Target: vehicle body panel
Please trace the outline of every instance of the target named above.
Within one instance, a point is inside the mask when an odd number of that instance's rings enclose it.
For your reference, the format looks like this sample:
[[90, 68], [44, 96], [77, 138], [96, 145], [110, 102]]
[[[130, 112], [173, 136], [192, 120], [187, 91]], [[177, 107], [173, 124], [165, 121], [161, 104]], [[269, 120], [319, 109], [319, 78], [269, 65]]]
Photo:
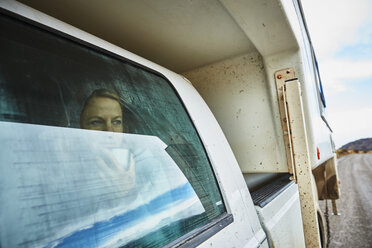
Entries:
[[[191, 1], [103, 1], [54, 1], [52, 5], [46, 1], [32, 0], [21, 0], [26, 5], [10, 0], [0, 1], [0, 7], [47, 27], [88, 46], [97, 47], [164, 76], [177, 92], [195, 127], [207, 153], [220, 188], [227, 211], [235, 220], [199, 246], [201, 247], [268, 247], [266, 235], [271, 239], [271, 243], [279, 246], [292, 239], [291, 247], [304, 246], [305, 239], [292, 240], [303, 235], [302, 220], [297, 186], [293, 185], [264, 208], [255, 207], [249, 191], [263, 184], [267, 184], [280, 173], [288, 172], [288, 167], [274, 74], [279, 70], [293, 67], [302, 89], [303, 108], [311, 169], [325, 163], [334, 157], [331, 139], [331, 131], [322, 118], [325, 114], [321, 104], [311, 43], [305, 28], [304, 20], [297, 1], [287, 0], [275, 0], [227, 1], [223, 0]], [[320, 158], [316, 157], [319, 148]], [[38, 10], [31, 9], [28, 5]]]

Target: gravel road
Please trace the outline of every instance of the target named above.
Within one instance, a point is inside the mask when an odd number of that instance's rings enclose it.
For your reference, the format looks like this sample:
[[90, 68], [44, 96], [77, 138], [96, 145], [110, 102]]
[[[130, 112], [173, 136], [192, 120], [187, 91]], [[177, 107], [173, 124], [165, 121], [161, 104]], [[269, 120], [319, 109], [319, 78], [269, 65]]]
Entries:
[[[328, 205], [330, 214], [329, 216], [331, 236], [330, 248], [339, 247], [345, 247], [372, 248], [372, 154], [357, 154], [341, 157], [338, 161], [338, 167], [339, 177], [341, 181], [341, 199], [337, 201], [338, 209], [342, 216], [335, 216], [331, 214], [331, 201], [328, 201]], [[325, 208], [325, 202], [321, 200], [321, 206], [324, 211]]]

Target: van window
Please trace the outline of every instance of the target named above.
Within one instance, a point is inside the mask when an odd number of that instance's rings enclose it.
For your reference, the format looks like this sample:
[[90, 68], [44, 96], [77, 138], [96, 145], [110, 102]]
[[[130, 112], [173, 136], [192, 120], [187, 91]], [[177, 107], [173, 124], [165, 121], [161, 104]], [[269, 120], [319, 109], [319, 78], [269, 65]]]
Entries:
[[115, 55], [81, 43], [25, 21], [1, 13], [0, 27], [0, 247], [161, 247], [188, 235], [192, 231], [209, 223], [226, 212], [213, 172], [200, 139], [183, 105], [175, 91], [165, 78]]
[[320, 103], [321, 107], [322, 113], [326, 107], [326, 102], [323, 89], [322, 83], [321, 81], [319, 69], [317, 59], [315, 55], [315, 53], [313, 49], [312, 48], [312, 53], [314, 61], [315, 69], [316, 78], [317, 84], [318, 94], [320, 99], [321, 105]]

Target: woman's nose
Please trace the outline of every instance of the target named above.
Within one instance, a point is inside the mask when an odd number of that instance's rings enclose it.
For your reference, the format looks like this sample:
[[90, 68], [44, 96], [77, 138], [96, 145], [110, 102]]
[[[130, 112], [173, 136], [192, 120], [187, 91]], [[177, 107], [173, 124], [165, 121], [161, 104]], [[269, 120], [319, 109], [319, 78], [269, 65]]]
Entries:
[[105, 128], [104, 132], [105, 131], [113, 131], [113, 127], [111, 121], [106, 121]]

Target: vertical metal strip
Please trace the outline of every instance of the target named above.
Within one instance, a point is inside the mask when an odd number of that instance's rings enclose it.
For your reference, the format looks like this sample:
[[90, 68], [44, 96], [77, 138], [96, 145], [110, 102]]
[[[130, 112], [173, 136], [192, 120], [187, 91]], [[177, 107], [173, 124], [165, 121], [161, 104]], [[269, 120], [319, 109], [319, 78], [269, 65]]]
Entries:
[[292, 137], [292, 145], [299, 191], [302, 217], [306, 247], [321, 247], [320, 241], [320, 237], [316, 206], [317, 199], [314, 191], [315, 185], [312, 174], [308, 145], [305, 120], [304, 116], [302, 100], [300, 84], [297, 79], [292, 81], [286, 82], [286, 96], [289, 119]]
[[286, 102], [284, 93], [285, 87], [285, 81], [291, 79], [295, 78], [295, 73], [292, 68], [288, 68], [283, 70], [278, 71], [275, 73], [275, 77], [277, 92], [280, 115], [283, 132], [284, 143], [286, 148], [286, 154], [287, 160], [288, 172], [294, 175], [294, 179], [295, 181], [294, 162], [292, 150], [291, 136], [288, 119], [287, 112]]
[[293, 180], [296, 184], [298, 183], [297, 180], [295, 163], [295, 159], [293, 154], [292, 141], [291, 128], [289, 119], [288, 108], [288, 103], [286, 97], [286, 86], [285, 84], [282, 88], [283, 93], [284, 109], [284, 110], [287, 128], [288, 132], [287, 131], [288, 146], [290, 159], [288, 163], [290, 173], [294, 174], [293, 175], [292, 178], [289, 179]]

